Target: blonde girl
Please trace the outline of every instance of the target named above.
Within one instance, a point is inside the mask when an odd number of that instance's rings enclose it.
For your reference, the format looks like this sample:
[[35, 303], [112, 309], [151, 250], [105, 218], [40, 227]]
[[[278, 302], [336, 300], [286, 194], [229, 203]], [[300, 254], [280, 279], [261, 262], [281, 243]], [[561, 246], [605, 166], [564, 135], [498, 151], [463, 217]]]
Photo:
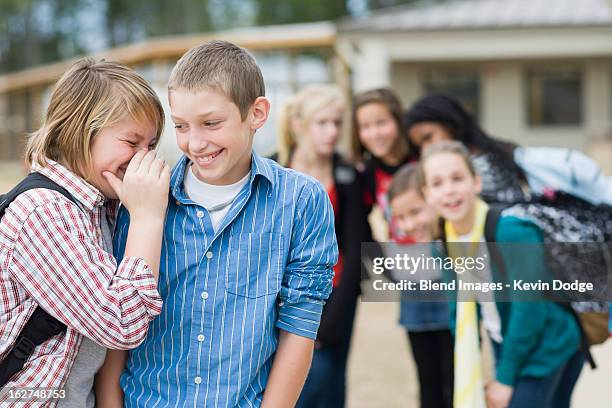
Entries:
[[335, 213], [335, 229], [340, 253], [338, 262], [334, 270], [333, 291], [324, 308], [318, 333], [312, 365], [297, 407], [343, 407], [345, 403], [345, 374], [357, 297], [359, 293], [360, 271], [360, 245], [362, 241], [369, 241], [370, 234], [363, 205], [359, 173], [335, 151], [341, 136], [346, 108], [345, 98], [338, 87], [330, 85], [311, 85], [301, 90], [284, 107], [280, 123], [277, 161], [283, 165], [314, 177], [326, 188]]
[[[569, 407], [572, 391], [581, 369], [583, 360], [579, 349], [580, 335], [578, 324], [570, 312], [558, 304], [547, 301], [525, 301], [503, 302], [494, 297], [492, 302], [477, 299], [477, 305], [483, 324], [492, 340], [496, 358], [494, 379], [486, 385], [486, 390], [475, 386], [481, 375], [479, 359], [477, 326], [469, 323], [476, 321], [476, 309], [473, 302], [452, 303], [456, 308], [455, 371], [455, 408], [484, 406], [484, 398], [490, 408], [515, 408], [540, 407], [546, 408]], [[431, 146], [424, 151], [421, 163], [425, 197], [443, 219], [446, 242], [459, 242], [484, 243], [488, 205], [478, 196], [482, 188], [482, 183], [471, 162], [466, 148], [458, 142], [441, 142]], [[486, 259], [500, 259], [491, 263], [492, 276], [518, 277], [526, 271], [532, 276], [543, 276], [546, 266], [541, 247], [542, 233], [532, 222], [502, 214], [495, 229], [495, 241], [501, 243], [531, 243], [529, 252], [517, 254], [513, 246], [500, 246], [499, 257], [490, 257], [485, 246], [469, 245], [481, 249], [478, 254]]]
[[[63, 398], [51, 400], [52, 395], [41, 396], [37, 403], [47, 406], [74, 407], [93, 407], [95, 403], [93, 388], [94, 376], [104, 361], [107, 349], [131, 349], [143, 341], [150, 321], [160, 313], [162, 301], [156, 288], [162, 235], [169, 183], [169, 168], [153, 151], [162, 133], [164, 119], [162, 107], [155, 93], [142, 77], [120, 64], [87, 58], [77, 61], [61, 78], [53, 89], [42, 127], [28, 140], [26, 160], [32, 171], [43, 175], [67, 191], [73, 200], [56, 191], [39, 188], [20, 194], [8, 207], [0, 223], [0, 335], [0, 360], [11, 354], [23, 327], [38, 307], [66, 326], [66, 330], [37, 347], [21, 369], [11, 377], [0, 396], [1, 406], [25, 405], [18, 399], [9, 399], [7, 390], [28, 388], [64, 390]], [[118, 266], [112, 255], [112, 230], [119, 199], [129, 211], [132, 221], [124, 260]]]

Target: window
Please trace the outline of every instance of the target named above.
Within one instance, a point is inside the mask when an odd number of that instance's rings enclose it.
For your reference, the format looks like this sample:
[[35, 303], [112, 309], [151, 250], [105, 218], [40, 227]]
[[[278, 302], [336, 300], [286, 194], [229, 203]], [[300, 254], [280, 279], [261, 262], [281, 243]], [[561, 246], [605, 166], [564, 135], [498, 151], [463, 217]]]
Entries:
[[557, 68], [537, 68], [529, 69], [526, 76], [527, 88], [527, 114], [530, 126], [545, 126], [566, 125], [574, 126], [582, 124], [582, 81], [580, 69], [559, 67]]
[[424, 88], [426, 93], [444, 93], [456, 97], [478, 120], [480, 113], [480, 77], [478, 69], [460, 68], [434, 68], [425, 71], [424, 82]]

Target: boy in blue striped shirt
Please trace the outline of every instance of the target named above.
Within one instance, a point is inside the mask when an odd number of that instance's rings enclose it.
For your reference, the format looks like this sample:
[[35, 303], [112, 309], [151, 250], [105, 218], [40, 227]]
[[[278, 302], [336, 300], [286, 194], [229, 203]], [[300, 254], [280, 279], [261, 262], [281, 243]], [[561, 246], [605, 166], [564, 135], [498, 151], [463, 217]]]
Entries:
[[[332, 208], [324, 188], [312, 178], [281, 167], [272, 161], [259, 157], [252, 149], [253, 135], [266, 121], [269, 111], [262, 75], [252, 56], [242, 48], [223, 41], [213, 41], [192, 48], [178, 61], [171, 74], [168, 93], [178, 144], [184, 155], [173, 169], [160, 266], [159, 290], [164, 302], [162, 313], [150, 326], [145, 342], [129, 353], [110, 352], [98, 378], [98, 393], [110, 404], [120, 402], [123, 390], [125, 407], [173, 406], [224, 407], [294, 407], [308, 371], [323, 305], [331, 290], [332, 268], [338, 259]], [[115, 239], [115, 250], [118, 261], [123, 257], [130, 216], [123, 210], [118, 217]]]

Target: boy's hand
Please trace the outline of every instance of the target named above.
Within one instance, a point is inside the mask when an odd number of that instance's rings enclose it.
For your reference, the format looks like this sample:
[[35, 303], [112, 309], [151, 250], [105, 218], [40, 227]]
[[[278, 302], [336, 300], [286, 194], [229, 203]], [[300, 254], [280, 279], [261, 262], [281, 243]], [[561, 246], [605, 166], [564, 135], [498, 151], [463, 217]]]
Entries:
[[485, 389], [486, 397], [487, 404], [488, 408], [506, 408], [509, 404], [513, 394], [513, 387], [503, 384], [497, 381], [493, 381], [488, 383]]
[[134, 155], [129, 164], [122, 181], [110, 172], [103, 172], [104, 176], [132, 217], [137, 218], [156, 218], [163, 217], [167, 208], [170, 174], [170, 168], [163, 159], [157, 157], [154, 150], [149, 151], [141, 150]]

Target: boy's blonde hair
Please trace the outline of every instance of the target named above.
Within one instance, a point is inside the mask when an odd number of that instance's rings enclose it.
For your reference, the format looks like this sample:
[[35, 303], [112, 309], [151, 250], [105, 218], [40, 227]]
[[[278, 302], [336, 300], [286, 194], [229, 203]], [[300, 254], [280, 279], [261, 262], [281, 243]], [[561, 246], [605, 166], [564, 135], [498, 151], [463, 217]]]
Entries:
[[242, 120], [245, 120], [249, 109], [257, 98], [265, 95], [265, 88], [263, 76], [252, 55], [244, 49], [227, 41], [215, 40], [194, 47], [187, 51], [179, 60], [171, 72], [168, 88], [169, 91], [183, 89], [190, 91], [197, 91], [209, 89], [224, 93], [239, 109]]
[[442, 141], [429, 146], [424, 150], [420, 160], [420, 170], [421, 184], [425, 186], [425, 178], [424, 163], [431, 157], [439, 154], [448, 153], [455, 154], [461, 157], [464, 161], [468, 169], [472, 176], [477, 177], [478, 175], [472, 162], [469, 151], [462, 143], [455, 141]]
[[164, 126], [164, 115], [162, 106], [155, 92], [141, 76], [129, 68], [115, 62], [97, 61], [92, 58], [84, 58], [73, 64], [62, 76], [53, 89], [43, 123], [39, 130], [31, 134], [27, 144], [25, 158], [28, 166], [37, 163], [42, 166], [48, 165], [47, 158], [58, 162], [85, 179], [89, 178], [92, 167], [90, 147], [94, 138], [102, 128], [111, 126], [129, 116], [138, 122], [150, 122], [156, 127], [156, 144], [158, 143]]
[[292, 151], [296, 145], [296, 136], [292, 128], [292, 122], [297, 119], [303, 127], [307, 127], [311, 122], [314, 115], [329, 106], [335, 103], [340, 104], [343, 108], [346, 103], [345, 98], [340, 88], [334, 85], [317, 84], [304, 87], [292, 98], [284, 105], [281, 111], [278, 123], [279, 124], [278, 143], [278, 161], [282, 166], [287, 166]]

